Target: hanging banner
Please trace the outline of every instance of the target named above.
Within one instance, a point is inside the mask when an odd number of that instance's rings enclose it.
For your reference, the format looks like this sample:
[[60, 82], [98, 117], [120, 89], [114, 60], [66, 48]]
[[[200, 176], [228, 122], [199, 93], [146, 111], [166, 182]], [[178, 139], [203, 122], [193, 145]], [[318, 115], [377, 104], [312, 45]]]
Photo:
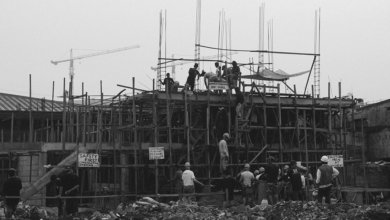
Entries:
[[327, 155], [329, 160], [328, 163], [328, 165], [335, 167], [343, 167], [343, 155]]
[[149, 147], [149, 160], [155, 160], [164, 159], [164, 147]]
[[78, 156], [78, 167], [100, 167], [99, 156], [99, 154], [87, 153], [79, 153]]

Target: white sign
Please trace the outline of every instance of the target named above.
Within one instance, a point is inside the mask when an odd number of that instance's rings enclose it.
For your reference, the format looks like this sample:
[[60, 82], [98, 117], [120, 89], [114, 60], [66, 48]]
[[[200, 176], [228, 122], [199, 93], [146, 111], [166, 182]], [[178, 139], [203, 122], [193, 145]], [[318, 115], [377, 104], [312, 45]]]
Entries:
[[327, 155], [329, 160], [328, 163], [328, 165], [335, 167], [343, 167], [343, 155]]
[[78, 167], [100, 167], [99, 156], [99, 154], [87, 153], [79, 153], [78, 156]]
[[153, 160], [164, 159], [164, 147], [149, 147], [149, 160]]
[[228, 82], [210, 82], [209, 85], [209, 89], [212, 90], [228, 90], [229, 88], [228, 84], [226, 83]]

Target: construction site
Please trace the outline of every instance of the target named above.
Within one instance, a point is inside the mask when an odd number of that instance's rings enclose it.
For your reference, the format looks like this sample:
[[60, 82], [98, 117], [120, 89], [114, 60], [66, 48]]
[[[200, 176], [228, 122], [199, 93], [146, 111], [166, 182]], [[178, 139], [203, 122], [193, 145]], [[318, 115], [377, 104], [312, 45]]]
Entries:
[[[317, 26], [315, 49], [313, 53], [279, 52], [261, 47], [254, 51], [236, 50], [223, 47], [224, 41], [215, 48], [200, 44], [200, 30], [195, 43], [195, 59], [169, 58], [163, 55], [163, 17], [160, 13], [160, 50], [156, 69], [157, 77], [150, 82], [152, 90], [141, 89], [136, 83], [136, 77], [117, 85], [119, 92], [116, 96], [105, 96], [101, 88], [100, 95], [91, 97], [87, 91], [76, 92], [73, 88], [73, 64], [75, 60], [132, 49], [140, 47], [135, 46], [95, 53], [51, 62], [55, 64], [70, 63], [70, 79], [68, 83], [64, 77], [62, 100], [55, 99], [53, 83], [52, 99], [34, 98], [31, 94], [31, 74], [29, 96], [0, 93], [0, 128], [1, 132], [0, 155], [0, 187], [5, 182], [9, 168], [15, 168], [23, 186], [19, 196], [23, 202], [32, 206], [45, 206], [47, 199], [53, 198], [45, 190], [52, 176], [61, 174], [67, 166], [74, 168], [80, 180], [79, 194], [75, 197], [79, 200], [79, 208], [114, 209], [122, 202], [135, 201], [143, 197], [150, 197], [162, 203], [177, 199], [173, 181], [177, 169], [184, 166], [185, 162], [189, 162], [197, 180], [206, 185], [195, 189], [199, 200], [212, 200], [224, 193], [213, 190], [216, 181], [221, 180], [219, 143], [224, 133], [229, 133], [228, 149], [230, 155], [228, 164], [234, 177], [248, 162], [253, 170], [268, 164], [267, 158], [275, 158], [275, 164], [281, 167], [295, 160], [314, 175], [321, 164], [320, 158], [324, 155], [332, 157], [340, 174], [338, 188], [340, 201], [367, 204], [377, 195], [388, 196], [389, 184], [388, 165], [378, 168], [369, 168], [369, 161], [379, 160], [380, 154], [371, 153], [369, 145], [369, 134], [379, 131], [366, 123], [368, 114], [361, 106], [361, 100], [352, 96], [343, 96], [342, 84], [332, 85], [328, 83], [326, 96], [320, 96], [320, 63], [319, 30]], [[218, 62], [230, 67], [233, 53], [244, 52], [259, 54], [259, 63], [238, 63], [243, 73], [238, 80], [237, 86], [244, 99], [241, 117], [236, 110], [238, 94], [224, 82], [215, 82], [204, 88], [201, 80], [197, 81], [195, 91], [189, 91], [184, 82], [180, 82], [177, 90], [171, 90], [161, 83], [169, 69], [182, 62], [193, 64]], [[278, 53], [293, 56], [311, 56], [313, 61], [305, 74], [305, 89], [289, 84], [290, 75], [274, 71], [272, 54]], [[214, 59], [200, 58], [200, 49], [218, 51], [218, 56]], [[331, 86], [339, 92], [331, 98]], [[197, 29], [201, 23], [197, 12]], [[389, 124], [383, 124], [381, 128], [388, 128]], [[386, 158], [387, 150], [381, 155]]]

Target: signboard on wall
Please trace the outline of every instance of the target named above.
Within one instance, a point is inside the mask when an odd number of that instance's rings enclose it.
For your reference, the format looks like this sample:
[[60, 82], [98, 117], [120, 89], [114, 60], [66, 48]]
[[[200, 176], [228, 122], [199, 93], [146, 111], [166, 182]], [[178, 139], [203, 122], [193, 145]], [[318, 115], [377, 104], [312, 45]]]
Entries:
[[226, 83], [228, 82], [210, 82], [209, 85], [209, 89], [212, 90], [228, 90], [229, 88], [228, 84]]
[[164, 151], [164, 147], [149, 147], [149, 160], [156, 160], [163, 159], [165, 158]]
[[335, 167], [343, 167], [343, 155], [327, 155], [329, 160], [328, 163], [328, 165]]
[[99, 154], [89, 153], [79, 153], [78, 156], [78, 167], [100, 167], [99, 156]]

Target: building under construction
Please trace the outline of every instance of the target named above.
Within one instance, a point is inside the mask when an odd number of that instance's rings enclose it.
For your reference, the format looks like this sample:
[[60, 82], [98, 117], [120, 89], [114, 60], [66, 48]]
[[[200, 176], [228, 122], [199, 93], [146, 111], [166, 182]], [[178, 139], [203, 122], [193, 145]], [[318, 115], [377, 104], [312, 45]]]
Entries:
[[[72, 99], [61, 102], [4, 94], [0, 96], [2, 109], [0, 114], [1, 144], [1, 176], [5, 177], [5, 171], [10, 167], [16, 167], [23, 182], [22, 196], [24, 200], [34, 203], [44, 203], [45, 185], [49, 182], [51, 174], [59, 174], [65, 166], [71, 165], [77, 168], [81, 181], [81, 195], [90, 198], [103, 194], [129, 196], [173, 193], [172, 180], [177, 165], [182, 166], [186, 161], [190, 161], [197, 178], [206, 184], [216, 178], [220, 178], [218, 143], [224, 132], [229, 132], [231, 136], [228, 146], [231, 157], [229, 163], [233, 172], [239, 172], [244, 163], [251, 163], [254, 168], [266, 163], [266, 158], [271, 155], [277, 158], [278, 164], [288, 164], [291, 160], [300, 161], [314, 172], [322, 155], [343, 155], [344, 165], [341, 170], [343, 185], [353, 185], [353, 165], [362, 162], [362, 135], [354, 129], [353, 110], [355, 106], [354, 100], [341, 97], [341, 84], [339, 84], [339, 96], [335, 98], [328, 97], [318, 98], [312, 95], [280, 92], [280, 86], [271, 86], [240, 83], [245, 100], [243, 117], [237, 118], [235, 110], [236, 95], [229, 91], [198, 91], [194, 93], [186, 91], [171, 92], [155, 90], [149, 91], [137, 89], [133, 77], [133, 85], [128, 87], [133, 92], [129, 96], [119, 95], [115, 97], [94, 102], [85, 93], [77, 100]], [[84, 152], [99, 154], [100, 167], [77, 167], [78, 154]], [[163, 147], [164, 159], [150, 160], [149, 150], [153, 147]]]

